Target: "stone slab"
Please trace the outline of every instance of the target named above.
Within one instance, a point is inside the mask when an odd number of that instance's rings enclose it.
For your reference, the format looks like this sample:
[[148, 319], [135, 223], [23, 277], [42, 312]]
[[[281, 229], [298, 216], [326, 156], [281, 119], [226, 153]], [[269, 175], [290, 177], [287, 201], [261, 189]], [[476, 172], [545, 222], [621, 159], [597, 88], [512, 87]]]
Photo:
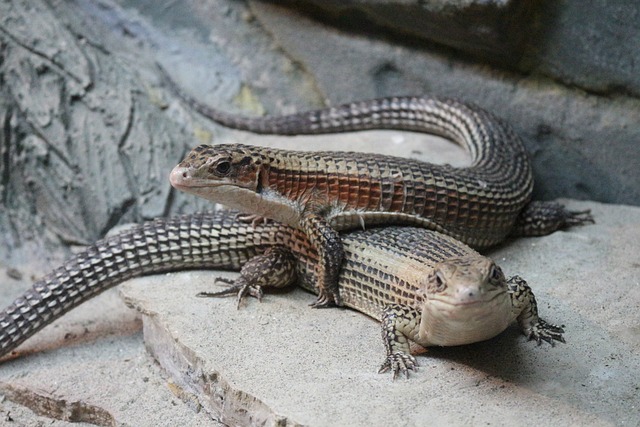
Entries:
[[[0, 363], [0, 426], [40, 427], [45, 425], [53, 427], [94, 425], [116, 427], [180, 425], [201, 427], [221, 425], [195, 403], [189, 404], [189, 397], [173, 382], [165, 377], [155, 361], [147, 354], [143, 344], [140, 319], [135, 312], [125, 306], [115, 289], [99, 296], [66, 315], [21, 346], [21, 357]], [[10, 301], [4, 286], [0, 301], [0, 305], [7, 306]], [[14, 285], [14, 291], [24, 289], [29, 285], [23, 282], [20, 287]], [[0, 276], [5, 283], [5, 267], [0, 269]]]
[[538, 298], [541, 316], [551, 322], [565, 325], [567, 344], [554, 347], [527, 342], [514, 327], [490, 341], [464, 347], [432, 349], [418, 358], [421, 368], [408, 379], [391, 380], [389, 375], [375, 373], [384, 355], [377, 322], [350, 310], [313, 310], [307, 306], [315, 297], [299, 290], [284, 294], [268, 295], [261, 304], [252, 300], [238, 311], [232, 299], [195, 299], [196, 292], [211, 289], [216, 272], [179, 273], [132, 281], [120, 288], [125, 301], [142, 312], [146, 346], [177, 384], [194, 395], [206, 410], [219, 414], [222, 422], [235, 425], [415, 425], [427, 422], [437, 425], [481, 424], [538, 426], [589, 425], [636, 425], [640, 420], [637, 396], [640, 385], [640, 281], [638, 249], [640, 238], [640, 209], [566, 200], [572, 210], [592, 209], [598, 223], [541, 238], [516, 240], [490, 252], [508, 275], [519, 274], [529, 281]]
[[640, 4], [626, 0], [577, 0], [540, 2], [525, 0], [345, 0], [280, 0], [275, 3], [289, 4], [292, 8], [359, 36], [386, 37], [401, 44], [423, 46], [430, 50], [437, 50], [439, 45], [459, 50], [458, 56], [466, 56], [504, 68], [547, 76], [568, 86], [577, 86], [587, 91], [608, 94], [632, 93], [636, 98], [640, 93], [640, 79], [637, 72], [637, 65], [640, 55], [638, 18], [640, 14]]
[[517, 65], [524, 52], [532, 34], [536, 30], [538, 6], [535, 2], [524, 0], [487, 0], [483, 1], [467, 0], [315, 0], [292, 1], [282, 0], [278, 3], [283, 3], [357, 33], [374, 34], [381, 36], [390, 36], [401, 42], [432, 45], [436, 43], [459, 50], [472, 57], [496, 64], [511, 66]]

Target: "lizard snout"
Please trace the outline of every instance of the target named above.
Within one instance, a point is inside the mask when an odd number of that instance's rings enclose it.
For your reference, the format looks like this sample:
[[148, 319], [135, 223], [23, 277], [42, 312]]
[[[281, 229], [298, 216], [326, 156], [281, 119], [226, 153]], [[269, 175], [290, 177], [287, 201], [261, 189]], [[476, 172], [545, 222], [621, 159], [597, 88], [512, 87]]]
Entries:
[[191, 178], [192, 178], [190, 168], [178, 165], [171, 171], [169, 178], [170, 182], [173, 187], [178, 188], [188, 186]]
[[484, 294], [483, 290], [479, 286], [475, 285], [468, 285], [464, 286], [459, 286], [455, 294], [456, 299], [459, 304], [469, 304], [481, 301], [483, 300]]

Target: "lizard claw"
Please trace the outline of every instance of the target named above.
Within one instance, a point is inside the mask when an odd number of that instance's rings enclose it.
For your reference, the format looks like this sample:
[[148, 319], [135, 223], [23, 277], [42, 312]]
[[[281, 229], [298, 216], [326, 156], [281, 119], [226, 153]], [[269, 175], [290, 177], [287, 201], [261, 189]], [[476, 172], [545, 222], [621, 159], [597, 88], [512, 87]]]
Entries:
[[588, 224], [589, 223], [594, 224], [595, 222], [590, 210], [586, 210], [582, 211], [566, 211], [564, 221], [565, 225], [571, 226]]
[[247, 294], [257, 299], [261, 303], [264, 294], [261, 286], [257, 285], [253, 285], [245, 284], [239, 291], [237, 295], [237, 309], [239, 309], [243, 299]]
[[310, 307], [315, 308], [326, 308], [336, 306], [343, 306], [338, 292], [337, 290], [329, 294], [321, 291], [316, 301], [310, 304]]
[[215, 282], [222, 282], [232, 285], [218, 292], [201, 292], [195, 295], [198, 297], [219, 297], [237, 294], [237, 309], [239, 309], [242, 301], [247, 294], [258, 299], [261, 303], [264, 294], [260, 285], [252, 285], [248, 283], [238, 283], [226, 278], [216, 278]]
[[378, 373], [383, 373], [391, 370], [393, 374], [393, 380], [395, 380], [401, 371], [408, 379], [410, 370], [417, 371], [418, 363], [414, 356], [400, 351], [396, 351], [387, 355], [385, 362], [381, 366], [378, 371]]
[[326, 294], [322, 293], [321, 293], [316, 300], [316, 301], [310, 304], [310, 307], [315, 308], [325, 308], [333, 306], [333, 299]]
[[561, 335], [564, 333], [564, 329], [556, 325], [550, 324], [541, 319], [533, 325], [527, 336], [530, 340], [534, 340], [540, 345], [543, 341], [548, 342], [551, 346], [555, 346], [555, 341], [566, 343], [565, 338]]

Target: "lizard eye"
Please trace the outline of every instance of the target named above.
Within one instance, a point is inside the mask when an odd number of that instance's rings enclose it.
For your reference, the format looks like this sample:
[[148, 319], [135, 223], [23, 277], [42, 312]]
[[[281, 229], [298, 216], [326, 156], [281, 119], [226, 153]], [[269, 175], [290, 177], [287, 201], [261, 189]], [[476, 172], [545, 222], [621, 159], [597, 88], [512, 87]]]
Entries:
[[503, 276], [502, 272], [500, 268], [494, 264], [491, 267], [489, 274], [489, 278], [490, 278], [492, 282], [499, 282], [502, 280]]
[[438, 270], [436, 271], [435, 272], [435, 279], [436, 289], [439, 291], [443, 291], [446, 287], [446, 283], [445, 278], [442, 272]]
[[223, 160], [218, 163], [215, 167], [215, 169], [216, 173], [222, 176], [226, 175], [230, 172], [231, 168], [231, 164], [228, 160]]

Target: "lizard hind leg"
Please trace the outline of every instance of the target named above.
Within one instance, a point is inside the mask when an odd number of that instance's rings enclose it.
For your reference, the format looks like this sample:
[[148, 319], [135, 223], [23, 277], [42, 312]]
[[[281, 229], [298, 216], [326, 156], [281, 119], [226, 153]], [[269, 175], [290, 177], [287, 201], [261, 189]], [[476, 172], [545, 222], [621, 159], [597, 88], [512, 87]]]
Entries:
[[287, 248], [280, 246], [275, 246], [270, 248], [264, 253], [254, 257], [247, 262], [240, 271], [240, 275], [237, 279], [233, 280], [222, 278], [217, 278], [215, 282], [222, 282], [231, 285], [220, 291], [214, 292], [200, 292], [195, 296], [202, 297], [221, 297], [231, 295], [237, 295], [237, 307], [239, 308], [241, 303], [245, 296], [249, 295], [256, 298], [261, 302], [263, 295], [263, 288], [281, 288], [293, 285], [297, 279], [295, 264], [295, 259], [292, 254]]
[[569, 211], [562, 205], [556, 202], [542, 201], [531, 201], [520, 213], [516, 220], [511, 235], [514, 236], [531, 237], [548, 235], [555, 231], [564, 229], [573, 226], [578, 226], [595, 223], [594, 219], [589, 210], [581, 211]]

